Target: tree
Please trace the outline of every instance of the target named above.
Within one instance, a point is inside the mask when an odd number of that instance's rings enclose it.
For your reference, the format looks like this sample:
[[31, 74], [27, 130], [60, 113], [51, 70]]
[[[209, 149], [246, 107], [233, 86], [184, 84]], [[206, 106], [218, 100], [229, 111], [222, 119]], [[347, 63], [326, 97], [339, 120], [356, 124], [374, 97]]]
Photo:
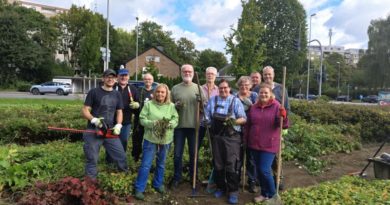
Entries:
[[79, 60], [81, 68], [81, 73], [86, 73], [90, 70], [96, 73], [100, 70], [99, 67], [99, 62], [101, 54], [100, 53], [100, 33], [98, 27], [98, 21], [96, 16], [91, 16], [90, 19], [85, 26], [85, 34], [81, 40], [80, 45], [80, 53]]
[[369, 83], [372, 87], [376, 87], [383, 88], [389, 87], [390, 81], [390, 19], [390, 15], [385, 19], [373, 20], [368, 28], [368, 32], [369, 40], [368, 45], [367, 56], [364, 63], [365, 75], [370, 78], [368, 79]]
[[41, 14], [33, 10], [15, 5], [11, 5], [4, 2], [0, 2], [0, 35], [2, 39], [0, 42], [0, 85], [4, 87], [15, 83], [16, 80], [30, 81], [39, 82], [47, 80], [51, 77], [50, 65], [54, 64], [54, 53], [57, 34], [54, 26]]
[[[296, 0], [281, 0], [277, 1], [271, 0], [256, 1], [259, 11], [256, 20], [261, 22], [265, 26], [265, 30], [261, 36], [261, 40], [266, 46], [264, 65], [270, 65], [275, 68], [276, 78], [280, 81], [281, 79], [282, 67], [286, 65], [288, 74], [297, 73], [302, 70], [306, 55], [306, 44], [307, 40], [305, 30], [306, 32], [305, 23], [306, 15], [303, 6]], [[294, 41], [298, 41], [300, 50], [294, 50]]]
[[225, 66], [227, 64], [227, 60], [223, 53], [222, 52], [214, 51], [210, 49], [206, 49], [202, 51], [201, 51], [199, 55], [199, 57], [196, 64], [197, 67], [200, 67], [201, 71], [204, 71], [201, 73], [204, 73], [206, 68], [212, 66], [218, 69], [218, 70]]
[[242, 75], [248, 75], [251, 71], [258, 70], [261, 66], [265, 60], [264, 53], [264, 45], [259, 37], [263, 35], [264, 31], [264, 25], [259, 21], [257, 17], [261, 11], [260, 12], [260, 7], [258, 7], [255, 0], [249, 0], [246, 2], [242, 0], [242, 4], [243, 10], [240, 19], [238, 20], [238, 24], [237, 29], [232, 29], [233, 33], [227, 37], [225, 37], [227, 53], [232, 55], [232, 60], [233, 68], [231, 72], [238, 78]]
[[194, 64], [198, 54], [198, 52], [195, 48], [195, 44], [187, 38], [182, 37], [176, 42], [177, 46], [177, 53], [180, 65], [181, 64]]
[[114, 68], [119, 68], [120, 66], [125, 64], [130, 57], [135, 56], [136, 48], [136, 33], [134, 32], [130, 33], [124, 30], [119, 28], [120, 29], [116, 29], [115, 40], [112, 45], [111, 48], [112, 52], [111, 53], [111, 61]]

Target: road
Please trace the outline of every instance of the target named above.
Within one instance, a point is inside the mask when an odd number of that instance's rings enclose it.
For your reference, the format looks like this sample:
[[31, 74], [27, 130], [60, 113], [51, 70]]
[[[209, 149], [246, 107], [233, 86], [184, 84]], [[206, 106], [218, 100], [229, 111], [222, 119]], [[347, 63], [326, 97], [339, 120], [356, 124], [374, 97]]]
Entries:
[[83, 99], [86, 97], [82, 94], [70, 94], [67, 96], [59, 96], [56, 94], [35, 95], [30, 94], [32, 93], [26, 92], [0, 92], [0, 98], [21, 98], [26, 99], [24, 98], [33, 99], [51, 99], [68, 100]]

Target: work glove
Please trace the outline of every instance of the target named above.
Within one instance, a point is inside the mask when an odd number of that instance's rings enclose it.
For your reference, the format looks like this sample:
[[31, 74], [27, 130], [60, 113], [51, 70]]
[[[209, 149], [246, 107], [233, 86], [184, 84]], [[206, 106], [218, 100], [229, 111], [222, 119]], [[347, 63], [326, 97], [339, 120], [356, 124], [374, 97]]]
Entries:
[[287, 114], [286, 110], [284, 109], [286, 108], [280, 107], [279, 110], [279, 116], [285, 118], [286, 118]]
[[92, 118], [91, 123], [95, 125], [95, 127], [100, 128], [104, 127], [103, 126], [104, 121], [103, 123], [104, 118], [94, 118], [96, 117]]
[[231, 126], [232, 127], [236, 125], [236, 119], [232, 118], [228, 118], [223, 124], [226, 126]]
[[112, 134], [115, 135], [119, 135], [121, 131], [122, 125], [123, 124], [117, 124], [113, 127], [112, 132]]
[[131, 101], [129, 105], [130, 108], [133, 109], [138, 109], [140, 107], [139, 103], [135, 101]]
[[288, 129], [282, 129], [282, 135], [283, 137], [288, 135]]

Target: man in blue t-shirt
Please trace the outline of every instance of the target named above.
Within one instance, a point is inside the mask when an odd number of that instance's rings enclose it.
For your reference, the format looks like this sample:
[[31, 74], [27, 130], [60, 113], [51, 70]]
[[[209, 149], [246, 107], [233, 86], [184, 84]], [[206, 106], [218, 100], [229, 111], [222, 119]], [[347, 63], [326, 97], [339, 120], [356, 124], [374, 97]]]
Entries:
[[[116, 77], [116, 71], [109, 69], [103, 72], [103, 86], [95, 88], [89, 91], [86, 98], [82, 112], [83, 117], [88, 120], [87, 130], [91, 130], [91, 131], [112, 129], [112, 135], [119, 135], [122, 127], [123, 113], [122, 114], [123, 105], [122, 98], [119, 92], [113, 89]], [[86, 176], [93, 178], [97, 178], [97, 166], [99, 155], [99, 149], [102, 144], [108, 153], [112, 158], [120, 171], [128, 171], [127, 160], [123, 147], [119, 138], [107, 138], [92, 132], [83, 133], [84, 146], [83, 147], [86, 158], [85, 172]]]

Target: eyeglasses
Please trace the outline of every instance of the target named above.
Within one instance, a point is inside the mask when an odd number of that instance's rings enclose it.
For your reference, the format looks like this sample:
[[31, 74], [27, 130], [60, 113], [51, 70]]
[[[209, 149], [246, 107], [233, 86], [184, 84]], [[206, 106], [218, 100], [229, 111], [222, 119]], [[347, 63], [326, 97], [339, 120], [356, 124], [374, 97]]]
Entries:
[[219, 87], [220, 90], [227, 89], [230, 87]]
[[117, 78], [113, 76], [107, 76], [103, 78], [106, 78], [104, 79], [114, 80]]

